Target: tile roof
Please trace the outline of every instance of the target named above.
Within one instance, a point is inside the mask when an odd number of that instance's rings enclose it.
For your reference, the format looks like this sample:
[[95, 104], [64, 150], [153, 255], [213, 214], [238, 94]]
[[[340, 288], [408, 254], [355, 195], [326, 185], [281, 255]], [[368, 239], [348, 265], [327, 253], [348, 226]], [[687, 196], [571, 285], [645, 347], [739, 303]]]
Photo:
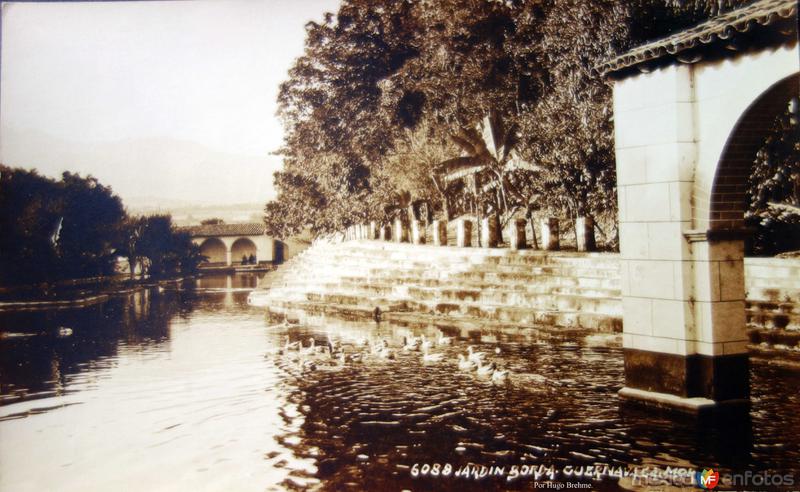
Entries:
[[[673, 56], [686, 63], [694, 63], [698, 58], [679, 56], [683, 52], [732, 38], [741, 33], [746, 33], [761, 26], [767, 26], [797, 15], [797, 0], [759, 0], [749, 5], [714, 17], [693, 27], [635, 48], [623, 54], [604, 62], [595, 68], [600, 75], [605, 75], [659, 59]], [[793, 23], [793, 36], [796, 40], [797, 32], [796, 23]]]
[[246, 223], [224, 224], [212, 224], [186, 227], [181, 229], [187, 232], [193, 237], [206, 237], [229, 236], [246, 236], [261, 235], [265, 233], [265, 225], [262, 223]]

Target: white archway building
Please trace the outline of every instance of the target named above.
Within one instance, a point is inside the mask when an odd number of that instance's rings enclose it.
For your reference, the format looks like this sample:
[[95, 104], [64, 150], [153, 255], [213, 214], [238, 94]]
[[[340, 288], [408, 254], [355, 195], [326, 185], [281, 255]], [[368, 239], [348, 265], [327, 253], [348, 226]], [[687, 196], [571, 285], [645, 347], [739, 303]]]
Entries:
[[798, 96], [798, 73], [800, 69], [796, 23], [797, 5], [795, 0], [763, 0], [714, 18], [695, 27], [635, 49], [603, 64], [598, 71], [614, 79], [614, 114], [618, 187], [626, 384], [620, 395], [628, 399], [695, 412], [725, 404], [749, 402], [749, 371], [745, 322], [743, 264], [744, 217], [747, 181], [755, 154], [776, 116], [785, 109], [790, 98]]
[[242, 224], [211, 224], [189, 227], [184, 229], [190, 234], [193, 242], [199, 246], [202, 254], [208, 257], [207, 264], [211, 266], [231, 266], [243, 263], [243, 258], [254, 258], [257, 263], [274, 262], [274, 239], [265, 234], [265, 224], [253, 223], [244, 223]]

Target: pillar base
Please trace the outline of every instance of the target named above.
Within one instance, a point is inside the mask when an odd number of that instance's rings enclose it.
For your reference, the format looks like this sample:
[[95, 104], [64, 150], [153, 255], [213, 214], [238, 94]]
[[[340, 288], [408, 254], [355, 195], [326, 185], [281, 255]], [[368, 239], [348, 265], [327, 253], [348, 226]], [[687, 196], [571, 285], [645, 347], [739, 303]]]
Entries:
[[622, 399], [659, 407], [669, 408], [688, 413], [700, 413], [723, 406], [738, 405], [749, 402], [749, 359], [747, 353], [713, 356], [698, 354], [684, 355], [624, 348], [625, 368], [625, 388], [619, 392]]
[[623, 402], [670, 411], [694, 415], [701, 415], [722, 410], [733, 409], [739, 409], [749, 407], [750, 399], [736, 399], [717, 401], [702, 397], [684, 397], [667, 393], [662, 393], [627, 387], [623, 387], [618, 393]]

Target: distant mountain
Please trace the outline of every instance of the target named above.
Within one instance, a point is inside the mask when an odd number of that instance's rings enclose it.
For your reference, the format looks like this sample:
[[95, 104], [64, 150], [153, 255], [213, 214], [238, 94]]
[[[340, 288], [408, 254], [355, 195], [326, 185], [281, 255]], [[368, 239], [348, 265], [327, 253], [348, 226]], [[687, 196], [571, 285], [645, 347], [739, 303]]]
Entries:
[[172, 215], [174, 224], [181, 226], [198, 225], [203, 220], [214, 218], [222, 219], [226, 223], [262, 222], [264, 203], [251, 203], [216, 205], [212, 204], [199, 205], [193, 204], [182, 204], [176, 202], [172, 204], [153, 206], [141, 203], [135, 206], [128, 205], [128, 212], [135, 214], [146, 215], [158, 213], [168, 213]]
[[265, 203], [276, 195], [272, 183], [272, 174], [282, 166], [280, 157], [268, 154], [267, 148], [262, 156], [239, 155], [217, 151], [195, 142], [163, 138], [144, 138], [105, 142], [83, 142], [65, 141], [38, 131], [4, 127], [0, 131], [0, 162], [12, 167], [35, 168], [45, 175], [58, 176], [64, 170], [95, 175], [104, 185], [109, 185], [118, 193], [129, 208], [175, 210], [200, 206], [233, 206], [259, 214]]

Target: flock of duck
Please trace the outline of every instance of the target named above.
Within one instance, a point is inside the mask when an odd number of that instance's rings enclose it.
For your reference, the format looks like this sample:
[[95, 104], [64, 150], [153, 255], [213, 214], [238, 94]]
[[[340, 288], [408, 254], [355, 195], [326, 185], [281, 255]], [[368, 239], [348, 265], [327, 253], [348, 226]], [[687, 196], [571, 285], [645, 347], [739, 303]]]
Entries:
[[[410, 354], [419, 353], [422, 364], [435, 364], [448, 362], [446, 354], [434, 348], [453, 345], [453, 338], [440, 335], [435, 339], [429, 339], [423, 334], [418, 337], [404, 337], [402, 346], [393, 348], [385, 338], [377, 339], [363, 337], [348, 345], [353, 348], [348, 353], [342, 343], [328, 336], [327, 343], [318, 345], [313, 337], [307, 339], [307, 346], [301, 341], [294, 341], [286, 334], [283, 346], [274, 350], [265, 357], [276, 355], [296, 364], [301, 368], [308, 371], [341, 369], [349, 364], [363, 363], [368, 358], [383, 360], [396, 360], [399, 353]], [[508, 380], [510, 371], [500, 369], [495, 362], [488, 362], [486, 352], [475, 351], [473, 346], [467, 346], [467, 353], [459, 353], [455, 362], [458, 369], [467, 372], [474, 372], [478, 376], [490, 379], [494, 382], [503, 382]], [[500, 349], [496, 348], [495, 353], [500, 354]]]

